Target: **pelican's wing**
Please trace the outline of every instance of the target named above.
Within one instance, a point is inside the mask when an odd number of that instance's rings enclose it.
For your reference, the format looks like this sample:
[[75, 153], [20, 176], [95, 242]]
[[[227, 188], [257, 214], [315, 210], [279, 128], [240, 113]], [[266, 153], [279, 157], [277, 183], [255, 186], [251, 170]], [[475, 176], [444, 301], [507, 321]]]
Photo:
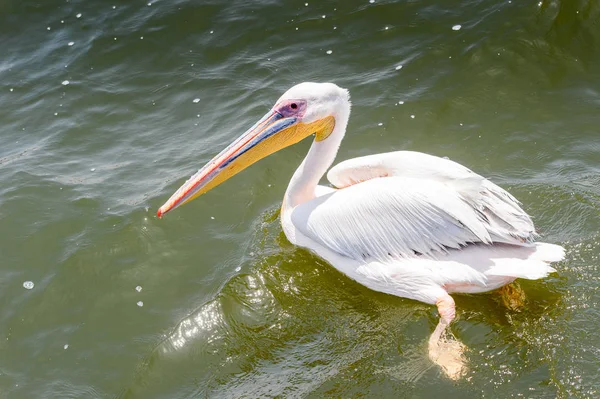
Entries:
[[[328, 176], [334, 185], [347, 187], [296, 206], [291, 215], [293, 225], [307, 237], [340, 254], [356, 259], [374, 258], [382, 260], [398, 257], [409, 257], [418, 254], [430, 255], [477, 242], [488, 244], [496, 242], [523, 245], [531, 241], [534, 233], [531, 221], [511, 195], [480, 176], [453, 162], [417, 153], [409, 153], [408, 158], [426, 160], [430, 157], [456, 166], [458, 178], [449, 178], [450, 168], [440, 169], [438, 174], [427, 173], [411, 162], [413, 176], [404, 176], [382, 162], [370, 163], [368, 168], [344, 167], [344, 164], [354, 166], [347, 161], [333, 168]], [[432, 162], [423, 164], [424, 169], [432, 167]], [[364, 157], [349, 162], [365, 162]], [[401, 153], [382, 154], [389, 157]], [[356, 172], [347, 173], [348, 169]], [[519, 223], [527, 228], [522, 229]]]
[[[327, 175], [328, 180], [338, 188], [342, 188], [377, 177], [396, 176], [408, 177], [438, 181], [442, 183], [450, 183], [466, 179], [478, 183], [485, 179], [462, 165], [448, 159], [438, 157], [423, 153], [410, 151], [399, 151], [387, 153], [377, 154], [346, 160], [331, 168]], [[511, 197], [513, 201], [517, 200]]]
[[356, 158], [342, 162], [331, 169], [327, 176], [329, 180], [335, 187], [342, 188], [378, 177], [394, 176], [414, 178], [442, 184], [454, 191], [464, 201], [481, 214], [483, 221], [487, 224], [493, 241], [513, 243], [511, 237], [525, 243], [532, 242], [536, 235], [532, 220], [520, 206], [519, 201], [509, 193], [495, 184], [460, 164], [447, 159], [418, 152], [406, 151], [399, 151]]

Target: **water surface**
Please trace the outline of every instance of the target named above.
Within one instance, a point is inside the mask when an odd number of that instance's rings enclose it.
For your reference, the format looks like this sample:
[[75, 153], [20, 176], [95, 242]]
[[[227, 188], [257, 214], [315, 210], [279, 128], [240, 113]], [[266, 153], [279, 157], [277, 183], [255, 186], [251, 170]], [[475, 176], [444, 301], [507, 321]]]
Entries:
[[[226, 0], [125, 2], [47, 0], [43, 2], [9, 0], [0, 2], [0, 299], [0, 398], [381, 397], [450, 397], [594, 398], [600, 396], [600, 291], [600, 3], [594, 0], [512, 1], [483, 0], [359, 1], [332, 2]], [[426, 342], [438, 319], [435, 307], [370, 291], [345, 277], [318, 258], [289, 244], [280, 229], [278, 211], [287, 183], [309, 147], [306, 141], [267, 158], [208, 194], [158, 220], [155, 211], [184, 180], [260, 117], [287, 88], [301, 81], [331, 81], [351, 90], [353, 108], [348, 131], [337, 159], [395, 150], [417, 150], [454, 159], [506, 188], [525, 204], [544, 240], [567, 247], [568, 258], [555, 266], [559, 272], [542, 281], [521, 281], [527, 299], [522, 311], [509, 310], [495, 294], [456, 297], [458, 317], [451, 330], [468, 348], [468, 374], [458, 382], [449, 381], [427, 358]]]

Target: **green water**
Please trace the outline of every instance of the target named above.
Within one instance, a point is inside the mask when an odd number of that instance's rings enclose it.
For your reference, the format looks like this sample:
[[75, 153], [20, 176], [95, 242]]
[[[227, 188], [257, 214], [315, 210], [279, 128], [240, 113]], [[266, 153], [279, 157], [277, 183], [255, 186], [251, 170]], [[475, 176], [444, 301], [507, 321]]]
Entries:
[[[600, 394], [600, 1], [477, 0], [333, 1], [222, 0], [129, 2], [0, 0], [0, 398], [320, 398], [379, 397], [402, 398], [597, 398]], [[521, 281], [527, 299], [521, 311], [509, 310], [495, 294], [456, 297], [458, 317], [451, 330], [467, 347], [468, 373], [459, 382], [450, 381], [428, 360], [426, 342], [439, 318], [433, 306], [369, 291], [285, 239], [277, 215], [288, 180], [310, 146], [306, 141], [265, 159], [208, 194], [158, 220], [155, 210], [194, 172], [257, 119], [293, 84], [304, 81], [332, 81], [351, 90], [353, 113], [338, 159], [406, 148], [452, 158], [508, 189], [525, 204], [544, 240], [567, 247], [567, 259], [555, 266], [559, 272], [542, 281]]]

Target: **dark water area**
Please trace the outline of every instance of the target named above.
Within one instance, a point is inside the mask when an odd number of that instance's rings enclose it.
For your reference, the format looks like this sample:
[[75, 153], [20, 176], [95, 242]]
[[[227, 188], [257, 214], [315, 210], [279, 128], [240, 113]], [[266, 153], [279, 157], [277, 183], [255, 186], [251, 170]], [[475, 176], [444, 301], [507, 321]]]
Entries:
[[[0, 0], [0, 359], [0, 398], [227, 398], [304, 397], [595, 398], [600, 395], [600, 18], [600, 1], [436, 0], [318, 2], [314, 1], [32, 1]], [[451, 381], [427, 358], [427, 340], [439, 319], [435, 307], [374, 292], [353, 282], [316, 257], [289, 244], [277, 217], [287, 183], [309, 147], [306, 141], [273, 155], [160, 221], [155, 212], [182, 182], [259, 118], [287, 88], [302, 81], [331, 81], [350, 90], [353, 106], [348, 131], [337, 160], [395, 150], [414, 150], [451, 158], [500, 184], [522, 201], [545, 241], [566, 246], [567, 257], [546, 280], [519, 282], [527, 300], [520, 311], [507, 308], [496, 294], [456, 296], [458, 317], [451, 330], [467, 348], [468, 373], [459, 381]]]

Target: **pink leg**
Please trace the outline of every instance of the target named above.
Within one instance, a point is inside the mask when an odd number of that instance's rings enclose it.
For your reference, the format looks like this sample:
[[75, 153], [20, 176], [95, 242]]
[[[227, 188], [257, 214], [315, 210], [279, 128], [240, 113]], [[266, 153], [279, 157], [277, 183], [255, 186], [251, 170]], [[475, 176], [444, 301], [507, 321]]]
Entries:
[[439, 298], [436, 302], [440, 316], [440, 320], [435, 330], [431, 336], [429, 340], [430, 345], [433, 343], [437, 343], [440, 339], [442, 334], [447, 326], [452, 322], [455, 317], [455, 303], [453, 299], [450, 295], [447, 294], [443, 297]]
[[465, 369], [463, 353], [464, 347], [462, 344], [454, 339], [447, 340], [442, 336], [445, 331], [447, 326], [452, 322], [455, 317], [455, 303], [452, 297], [445, 292], [436, 302], [440, 316], [440, 320], [429, 340], [429, 355], [431, 360], [435, 363], [439, 365], [447, 376], [452, 379], [458, 379], [463, 374]]

